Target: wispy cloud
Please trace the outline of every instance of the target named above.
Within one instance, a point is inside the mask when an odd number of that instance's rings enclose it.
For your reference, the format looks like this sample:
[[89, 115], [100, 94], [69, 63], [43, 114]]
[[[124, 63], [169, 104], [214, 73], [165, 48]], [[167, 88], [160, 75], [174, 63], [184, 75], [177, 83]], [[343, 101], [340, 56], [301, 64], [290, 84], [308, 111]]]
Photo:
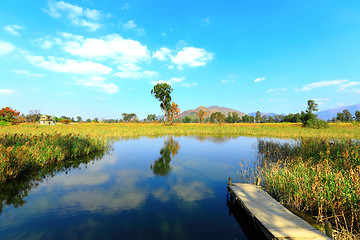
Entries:
[[19, 31], [20, 30], [24, 29], [24, 27], [17, 25], [6, 25], [5, 27], [4, 25], [4, 30], [8, 32], [10, 34], [15, 36], [19, 36], [21, 35]]
[[316, 102], [321, 101], [321, 102], [325, 101], [329, 101], [332, 99], [328, 98], [320, 98], [318, 99], [312, 99]]
[[262, 81], [266, 79], [266, 77], [260, 77], [255, 79], [254, 78], [254, 82], [258, 82]]
[[208, 18], [201, 18], [201, 25], [206, 26], [204, 25], [209, 25], [210, 23], [210, 19]]
[[15, 90], [11, 89], [0, 89], [0, 95], [9, 95], [14, 94], [17, 92]]
[[28, 71], [24, 70], [17, 69], [13, 71], [16, 72], [18, 74], [24, 75], [28, 77], [32, 77], [36, 78], [45, 77], [46, 75], [47, 74], [32, 73]]
[[337, 86], [342, 87], [340, 86], [345, 86], [345, 84], [349, 82], [349, 80], [343, 79], [344, 80], [339, 80], [325, 81], [321, 81], [313, 83], [308, 84], [304, 86], [303, 86], [301, 90], [306, 91], [318, 88], [326, 87], [331, 86]]
[[276, 93], [283, 92], [287, 90], [286, 88], [273, 88], [275, 89], [270, 89], [265, 92], [267, 93]]
[[0, 38], [0, 56], [3, 55], [9, 54], [10, 53], [15, 50], [15, 46], [12, 44], [8, 42], [2, 41]]
[[140, 35], [141, 35], [145, 34], [145, 30], [137, 26], [137, 25], [134, 20], [130, 20], [124, 24], [123, 25], [124, 30], [128, 30], [128, 31], [130, 30], [135, 32]]
[[24, 57], [33, 65], [52, 71], [59, 72], [77, 74], [83, 74], [87, 75], [92, 74], [98, 75], [99, 74], [103, 75], [111, 73], [112, 69], [104, 65], [90, 61], [79, 61], [72, 59], [65, 59], [61, 58], [49, 57], [47, 61], [43, 56], [36, 56], [28, 55]]
[[60, 18], [64, 16], [75, 26], [80, 26], [88, 28], [89, 31], [95, 31], [99, 29], [102, 25], [99, 23], [97, 21], [104, 17], [108, 17], [109, 15], [97, 10], [91, 9], [84, 9], [79, 6], [70, 4], [63, 1], [54, 2], [50, 1], [48, 9], [43, 10], [48, 13], [51, 17], [56, 18]]
[[224, 77], [226, 78], [220, 81], [222, 84], [232, 83], [236, 81], [235, 80], [237, 79], [237, 76], [232, 73], [228, 74], [226, 75], [228, 76]]
[[96, 76], [91, 76], [93, 77], [85, 78], [80, 78], [74, 77], [75, 83], [77, 85], [94, 88], [100, 89], [103, 92], [111, 94], [114, 93], [118, 92], [119, 89], [118, 86], [112, 83], [106, 83], [105, 81], [106, 79], [102, 77]]

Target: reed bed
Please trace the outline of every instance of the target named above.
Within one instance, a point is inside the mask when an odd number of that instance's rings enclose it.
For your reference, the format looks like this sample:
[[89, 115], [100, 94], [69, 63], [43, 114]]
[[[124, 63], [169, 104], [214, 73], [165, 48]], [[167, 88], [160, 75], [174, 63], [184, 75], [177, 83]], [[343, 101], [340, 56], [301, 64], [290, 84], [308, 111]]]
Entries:
[[335, 140], [317, 139], [302, 139], [293, 144], [262, 140], [259, 140], [259, 153], [261, 157], [260, 171], [264, 180], [263, 186], [269, 193], [283, 204], [291, 209], [302, 212], [306, 212], [315, 216], [318, 222], [330, 221], [337, 230], [338, 236], [342, 236], [344, 232], [348, 239], [358, 239], [360, 231], [360, 142], [353, 140]]
[[88, 154], [98, 151], [102, 151], [107, 148], [107, 144], [105, 140], [88, 136], [83, 136], [76, 134], [65, 134], [55, 133], [51, 134], [47, 133], [39, 133], [35, 135], [31, 134], [5, 133], [0, 134], [0, 182], [4, 182], [8, 180], [13, 179], [24, 173], [44, 166], [50, 163], [67, 160], [68, 159], [75, 159]]

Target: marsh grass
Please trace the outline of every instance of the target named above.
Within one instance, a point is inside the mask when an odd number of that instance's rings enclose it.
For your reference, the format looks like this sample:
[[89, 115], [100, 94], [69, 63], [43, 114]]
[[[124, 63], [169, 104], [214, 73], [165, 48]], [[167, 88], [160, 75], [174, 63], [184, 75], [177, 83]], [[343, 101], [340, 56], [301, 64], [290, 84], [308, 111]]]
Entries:
[[101, 139], [87, 136], [82, 136], [74, 134], [62, 134], [56, 133], [52, 134], [42, 133], [36, 135], [28, 134], [7, 133], [7, 134], [0, 134], [0, 182], [4, 182], [8, 180], [13, 179], [24, 173], [44, 166], [51, 163], [71, 159], [75, 159], [88, 154], [98, 151], [104, 151], [107, 147], [106, 141]]
[[359, 237], [360, 223], [360, 142], [352, 140], [301, 139], [294, 144], [283, 144], [278, 142], [259, 140], [259, 153], [261, 157], [261, 173], [264, 180], [263, 186], [270, 194], [286, 206], [297, 211], [309, 213], [316, 217], [317, 221], [321, 223], [326, 220], [330, 221], [339, 233], [346, 231], [351, 236], [355, 236]]

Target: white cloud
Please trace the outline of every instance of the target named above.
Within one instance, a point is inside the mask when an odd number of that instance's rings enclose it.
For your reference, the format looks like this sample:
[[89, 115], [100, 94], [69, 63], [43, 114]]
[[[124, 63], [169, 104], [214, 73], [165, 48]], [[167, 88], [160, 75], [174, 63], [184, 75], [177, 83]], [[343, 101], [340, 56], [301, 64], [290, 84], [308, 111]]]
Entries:
[[65, 33], [62, 33], [62, 36], [66, 37], [70, 40], [63, 42], [63, 50], [73, 55], [88, 58], [112, 58], [120, 62], [135, 62], [144, 61], [150, 58], [150, 54], [146, 46], [137, 41], [129, 39], [125, 39], [120, 36], [116, 34], [108, 35], [102, 38], [85, 38], [81, 36], [77, 36]]
[[150, 83], [153, 85], [155, 85], [159, 83], [166, 83], [170, 85], [179, 85], [187, 87], [190, 87], [198, 85], [197, 83], [185, 83], [184, 80], [185, 82], [185, 77], [181, 77], [177, 78], [176, 77], [166, 80], [151, 81]]
[[48, 13], [51, 17], [58, 18], [65, 16], [75, 26], [80, 26], [87, 27], [91, 31], [95, 31], [101, 27], [102, 25], [96, 22], [106, 15], [100, 11], [91, 9], [84, 9], [79, 6], [70, 4], [63, 1], [56, 2], [49, 2], [49, 9], [43, 10]]
[[181, 70], [183, 69], [183, 66], [197, 67], [206, 65], [208, 61], [212, 60], [214, 54], [206, 51], [206, 50], [202, 48], [189, 47], [185, 47], [180, 51], [171, 59], [172, 63], [176, 64], [178, 69]]
[[135, 79], [146, 78], [146, 79], [155, 77], [159, 75], [158, 72], [154, 71], [145, 71], [141, 72], [131, 71], [122, 71], [124, 72], [120, 72], [114, 73], [114, 76], [122, 78], [133, 79]]
[[164, 61], [171, 57], [171, 50], [165, 47], [161, 47], [159, 51], [158, 49], [155, 53], [153, 53], [152, 57], [155, 58], [160, 61]]
[[305, 91], [311, 90], [317, 88], [325, 87], [330, 86], [343, 86], [350, 80], [345, 80], [346, 79], [342, 80], [338, 80], [326, 81], [321, 81], [313, 83], [308, 84], [302, 87], [302, 90]]
[[286, 88], [273, 88], [275, 89], [270, 89], [266, 91], [266, 93], [279, 92], [283, 92], [287, 90]]
[[13, 44], [3, 41], [0, 38], [0, 56], [3, 55], [9, 54], [10, 53], [15, 50], [15, 46]]
[[354, 92], [358, 94], [360, 94], [360, 89], [353, 89]]
[[230, 81], [228, 80], [221, 80], [220, 82], [224, 84], [228, 83]]
[[11, 89], [0, 89], [0, 95], [7, 95], [14, 94], [17, 92], [15, 90]]
[[18, 74], [24, 75], [28, 77], [33, 77], [40, 78], [38, 77], [43, 77], [47, 76], [45, 74], [33, 73], [30, 72], [25, 70], [24, 70], [17, 69], [13, 71], [16, 72]]
[[22, 35], [19, 33], [19, 29], [20, 30], [24, 29], [24, 27], [17, 25], [6, 25], [5, 27], [4, 25], [4, 30], [5, 30], [10, 34], [17, 36], [18, 36]]
[[321, 101], [321, 102], [325, 101], [329, 101], [332, 99], [328, 98], [320, 98], [318, 99], [312, 99], [316, 102]]
[[138, 34], [140, 35], [145, 34], [145, 30], [141, 29], [143, 28], [138, 28], [136, 22], [135, 24], [134, 20], [130, 20], [124, 24], [123, 25], [124, 30], [130, 30], [134, 31]]
[[135, 22], [132, 20], [130, 20], [123, 25], [123, 26], [125, 30], [129, 30], [133, 29], [137, 27], [137, 23], [136, 25]]
[[226, 78], [220, 81], [222, 84], [232, 83], [236, 81], [234, 80], [238, 78], [237, 77], [235, 74], [231, 73], [227, 74]]
[[128, 1], [127, 3], [125, 3], [121, 9], [123, 10], [127, 10], [130, 9], [130, 5]]
[[72, 78], [75, 80], [75, 84], [77, 85], [81, 85], [81, 86], [97, 88], [104, 92], [109, 93], [114, 93], [118, 92], [119, 88], [115, 84], [111, 83], [106, 83], [105, 81], [106, 79], [102, 77], [96, 76], [91, 76], [93, 77], [85, 78]]
[[102, 75], [111, 73], [112, 69], [104, 65], [97, 63], [89, 61], [79, 61], [71, 59], [66, 59], [51, 57], [49, 57], [47, 61], [43, 56], [36, 56], [28, 55], [24, 57], [32, 64], [36, 66], [44, 68], [52, 71], [59, 72], [78, 74], [85, 74], [87, 75], [92, 74], [97, 75], [101, 74]]
[[258, 77], [260, 78], [256, 78], [254, 81], [254, 82], [258, 82], [262, 81], [266, 79], [266, 77]]

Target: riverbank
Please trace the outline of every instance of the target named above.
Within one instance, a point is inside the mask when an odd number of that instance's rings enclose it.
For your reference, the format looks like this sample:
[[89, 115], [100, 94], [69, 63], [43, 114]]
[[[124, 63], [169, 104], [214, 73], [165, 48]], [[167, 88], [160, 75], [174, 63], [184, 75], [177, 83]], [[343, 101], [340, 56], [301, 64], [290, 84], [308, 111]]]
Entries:
[[43, 167], [51, 163], [68, 160], [69, 159], [76, 159], [80, 157], [85, 156], [94, 152], [103, 151], [107, 149], [107, 144], [105, 140], [98, 138], [73, 134], [63, 134], [55, 133], [51, 134], [38, 132], [37, 134], [0, 133], [0, 183], [16, 178], [24, 173]]

